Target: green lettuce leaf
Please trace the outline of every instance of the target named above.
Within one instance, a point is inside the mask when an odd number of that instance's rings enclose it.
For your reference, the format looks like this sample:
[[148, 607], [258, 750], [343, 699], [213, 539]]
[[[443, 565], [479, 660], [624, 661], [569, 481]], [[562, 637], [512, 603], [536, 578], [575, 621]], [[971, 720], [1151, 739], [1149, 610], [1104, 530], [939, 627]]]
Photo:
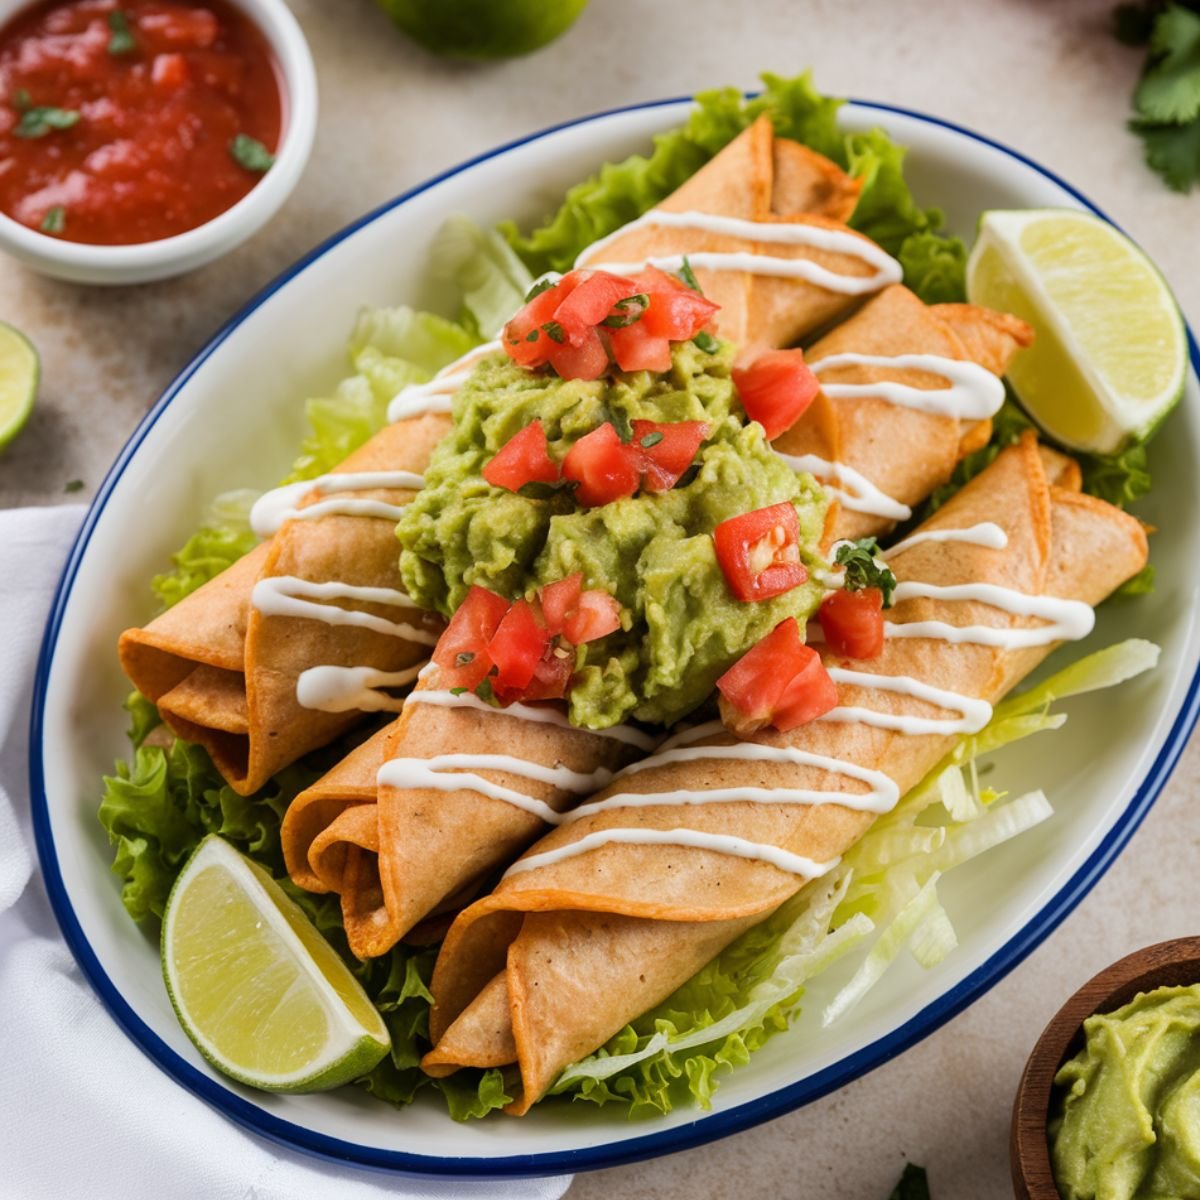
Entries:
[[454, 286], [461, 298], [460, 323], [482, 342], [497, 337], [506, 322], [522, 305], [534, 278], [498, 231], [485, 229], [464, 215], [452, 215], [443, 223], [433, 242], [430, 257], [433, 274]]

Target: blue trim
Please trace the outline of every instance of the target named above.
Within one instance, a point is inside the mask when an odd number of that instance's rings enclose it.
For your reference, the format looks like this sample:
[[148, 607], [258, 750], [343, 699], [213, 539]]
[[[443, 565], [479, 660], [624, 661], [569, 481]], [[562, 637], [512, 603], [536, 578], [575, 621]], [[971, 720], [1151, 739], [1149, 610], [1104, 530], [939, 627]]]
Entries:
[[[488, 1179], [533, 1177], [613, 1166], [675, 1152], [711, 1142], [779, 1116], [823, 1096], [903, 1052], [970, 1005], [1011, 970], [1057, 928], [1102, 876], [1143, 820], [1177, 762], [1200, 713], [1200, 670], [1195, 674], [1162, 749], [1124, 814], [1080, 869], [1028, 924], [975, 971], [894, 1031], [811, 1077], [725, 1112], [699, 1117], [688, 1125], [587, 1149], [493, 1159], [432, 1157], [344, 1142], [277, 1118], [199, 1070], [169, 1047], [141, 1020], [109, 979], [76, 919], [61, 876], [52, 835], [44, 781], [42, 737], [46, 696], [55, 647], [72, 586], [94, 529], [116, 483], [152, 427], [187, 382], [239, 324], [294, 277], [356, 231], [436, 185], [483, 162], [567, 128], [584, 125], [621, 113], [683, 103], [687, 96], [619, 108], [559, 124], [477, 156], [413, 188], [342, 229], [286, 270], [237, 313], [177, 376], [131, 436], [105, 478], [71, 550], [53, 602], [37, 668], [31, 725], [30, 778], [36, 843], [47, 892], [66, 941], [101, 1001], [130, 1038], [163, 1070], [199, 1098], [245, 1128], [275, 1142], [333, 1162], [414, 1175]], [[960, 125], [908, 109], [881, 103], [853, 101], [855, 107], [896, 114], [939, 126], [996, 149], [1051, 180], [1101, 218], [1108, 219], [1085, 195], [1028, 157]], [[1188, 336], [1192, 369], [1200, 375], [1200, 350], [1189, 327]]]

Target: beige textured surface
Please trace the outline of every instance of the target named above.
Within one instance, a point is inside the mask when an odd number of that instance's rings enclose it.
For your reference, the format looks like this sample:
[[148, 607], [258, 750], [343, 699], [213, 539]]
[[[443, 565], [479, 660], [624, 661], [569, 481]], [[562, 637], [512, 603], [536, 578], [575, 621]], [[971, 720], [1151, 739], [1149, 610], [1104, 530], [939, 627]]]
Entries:
[[[233, 309], [293, 258], [372, 205], [462, 158], [546, 124], [600, 108], [727, 82], [749, 86], [762, 67], [788, 73], [812, 62], [824, 89], [923, 108], [980, 129], [1017, 146], [1084, 188], [1157, 257], [1189, 312], [1200, 313], [1200, 197], [1177, 197], [1141, 166], [1137, 143], [1122, 128], [1139, 59], [1106, 36], [1108, 0], [892, 0], [744, 0], [597, 0], [566, 39], [529, 61], [479, 68], [438, 64], [392, 34], [368, 0], [292, 0], [314, 48], [323, 91], [320, 133], [309, 171], [277, 222], [229, 258], [180, 281], [105, 293], [42, 280], [0, 260], [0, 317], [20, 323], [36, 340], [46, 362], [43, 392], [31, 427], [0, 461], [0, 504], [60, 502], [65, 482], [81, 477], [88, 497], [139, 416], [175, 371]], [[1193, 808], [1200, 785], [1200, 748], [1194, 745], [1129, 851], [1052, 939], [967, 1013], [902, 1057], [827, 1099], [769, 1125], [683, 1156], [583, 1177], [572, 1188], [570, 1200], [703, 1200], [714, 1199], [885, 1200], [907, 1156], [928, 1166], [935, 1200], [998, 1200], [1008, 1196], [1006, 1150], [1008, 1108], [1025, 1053], [1066, 993], [1114, 956], [1158, 938], [1197, 932], [1192, 916], [1200, 899]]]

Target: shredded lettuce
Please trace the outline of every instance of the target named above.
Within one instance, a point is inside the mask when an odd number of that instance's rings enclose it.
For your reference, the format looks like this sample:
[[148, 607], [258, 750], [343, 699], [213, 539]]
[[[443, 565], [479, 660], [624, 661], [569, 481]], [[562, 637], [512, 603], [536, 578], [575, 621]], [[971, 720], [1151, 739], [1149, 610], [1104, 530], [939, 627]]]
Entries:
[[114, 775], [106, 778], [99, 816], [114, 849], [113, 871], [121, 880], [122, 901], [134, 921], [154, 923], [161, 919], [173, 881], [205, 834], [216, 832], [269, 871], [349, 965], [384, 1018], [392, 1037], [391, 1055], [359, 1082], [372, 1094], [399, 1106], [410, 1102], [419, 1089], [440, 1091], [454, 1119], [478, 1118], [509, 1101], [500, 1071], [462, 1072], [452, 1080], [434, 1081], [418, 1069], [419, 1059], [428, 1047], [429, 983], [436, 951], [398, 946], [388, 954], [362, 963], [349, 952], [337, 895], [317, 895], [296, 887], [286, 875], [279, 838], [280, 822], [289, 802], [346, 754], [352, 743], [340, 742], [278, 773], [265, 788], [246, 798], [230, 790], [203, 749], [165, 735], [154, 705], [136, 692], [125, 703], [131, 718], [132, 762], [118, 762]]
[[661, 1005], [633, 1021], [594, 1054], [568, 1067], [554, 1084], [553, 1093], [599, 1104], [621, 1104], [632, 1116], [669, 1112], [676, 1104], [692, 1102], [709, 1107], [722, 1072], [737, 1065], [797, 1017], [805, 985], [851, 951], [862, 955], [855, 972], [824, 1008], [823, 1025], [841, 1018], [864, 998], [906, 947], [922, 967], [937, 965], [958, 945], [953, 923], [938, 897], [938, 882], [946, 872], [1048, 819], [1053, 812], [1041, 791], [1010, 799], [995, 790], [978, 787], [977, 759], [1021, 738], [1060, 727], [1067, 715], [1049, 711], [1053, 702], [1120, 683], [1154, 667], [1160, 651], [1151, 643], [1134, 638], [1092, 654], [997, 705], [991, 722], [978, 734], [964, 738], [892, 811], [880, 818], [830, 875], [809, 884], [765, 921], [742, 936]]
[[652, 152], [603, 166], [594, 176], [572, 188], [555, 214], [525, 235], [512, 223], [501, 224], [501, 230], [532, 274], [569, 270], [581, 250], [657, 205], [761, 115], [768, 114], [778, 135], [807, 144], [864, 182], [851, 225], [875, 239], [906, 266], [906, 283], [930, 302], [964, 297], [965, 250], [959, 240], [937, 234], [943, 219], [940, 210], [920, 208], [903, 176], [904, 150], [878, 128], [850, 135], [838, 129], [838, 111], [843, 102], [823, 96], [815, 88], [809, 71], [792, 79], [764, 73], [762, 94], [748, 99], [732, 88], [702, 92], [684, 127], [656, 136]]
[[522, 305], [533, 280], [527, 268], [497, 231], [484, 229], [469, 218], [461, 215], [451, 215], [443, 224], [433, 242], [431, 250], [431, 267], [435, 276], [454, 285], [461, 297], [460, 323], [481, 341], [496, 338], [506, 322]]

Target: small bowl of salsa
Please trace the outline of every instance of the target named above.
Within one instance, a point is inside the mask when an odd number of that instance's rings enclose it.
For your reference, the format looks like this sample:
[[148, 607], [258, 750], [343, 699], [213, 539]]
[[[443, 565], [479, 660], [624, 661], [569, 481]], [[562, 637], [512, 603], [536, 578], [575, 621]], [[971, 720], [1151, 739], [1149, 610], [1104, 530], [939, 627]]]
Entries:
[[181, 274], [224, 254], [264, 225], [286, 200], [306, 164], [315, 131], [317, 88], [314, 66], [302, 31], [282, 0], [0, 0], [0, 248], [45, 274], [82, 283], [137, 283]]

